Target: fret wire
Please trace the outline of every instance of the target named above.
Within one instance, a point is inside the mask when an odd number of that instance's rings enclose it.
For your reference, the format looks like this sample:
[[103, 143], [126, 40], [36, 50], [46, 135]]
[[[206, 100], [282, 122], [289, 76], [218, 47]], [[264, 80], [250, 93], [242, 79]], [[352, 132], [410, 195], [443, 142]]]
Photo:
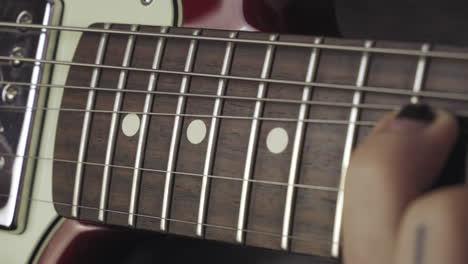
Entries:
[[[356, 134], [356, 128], [355, 122], [359, 121], [359, 108], [353, 107], [350, 111], [349, 121], [344, 148], [342, 163], [340, 177], [339, 190], [337, 196], [337, 201], [335, 211], [335, 219], [333, 228], [332, 239], [334, 243], [331, 248], [331, 255], [334, 257], [338, 257], [339, 251], [341, 232], [344, 197], [344, 191], [346, 180], [346, 176], [353, 148], [355, 144]], [[361, 86], [365, 85], [368, 73], [370, 56], [369, 52], [363, 52], [361, 59], [358, 75], [356, 82], [356, 86]], [[356, 91], [353, 96], [353, 104], [360, 104], [362, 100], [362, 92]], [[367, 41], [363, 44], [365, 48], [370, 48], [374, 45], [373, 41]]]
[[[153, 93], [147, 93], [145, 99], [143, 111], [144, 113], [141, 118], [141, 122], [139, 136], [137, 146], [135, 161], [135, 166], [133, 173], [131, 192], [128, 221], [128, 226], [135, 227], [135, 214], [137, 210], [137, 203], [139, 195], [141, 176], [142, 171], [140, 169], [142, 165], [143, 161], [149, 122], [149, 117], [148, 113], [150, 112], [153, 105], [154, 95]], [[154, 69], [159, 69], [162, 61], [164, 48], [166, 44], [166, 39], [161, 37], [158, 41], [155, 52], [152, 67]], [[155, 90], [158, 77], [157, 73], [151, 73], [148, 86], [147, 91], [151, 92]], [[161, 33], [165, 33], [168, 31], [168, 27], [161, 27]]]
[[[80, 140], [78, 156], [78, 161], [75, 172], [75, 177], [72, 200], [72, 210], [71, 215], [74, 217], [78, 217], [79, 212], [79, 208], [78, 206], [80, 202], [83, 177], [83, 167], [81, 162], [83, 162], [85, 158], [88, 143], [89, 139], [90, 125], [92, 116], [92, 112], [89, 111], [84, 113], [83, 123]], [[92, 88], [98, 85], [101, 69], [99, 68], [94, 68], [92, 72], [90, 87], [91, 88], [88, 92], [88, 94], [86, 106], [86, 110], [90, 110], [94, 108], [95, 102], [95, 92]], [[96, 57], [95, 64], [101, 64], [104, 58], [104, 54], [107, 46], [108, 37], [108, 33], [103, 33], [100, 39]], [[104, 26], [105, 29], [109, 29], [111, 25], [106, 23]]]
[[[124, 88], [127, 81], [128, 71], [122, 70], [119, 75], [117, 90], [114, 101], [113, 111], [111, 118], [106, 151], [105, 158], [105, 165], [103, 169], [102, 181], [99, 205], [100, 211], [99, 209], [98, 221], [105, 222], [106, 218], [105, 211], [102, 209], [106, 209], [108, 205], [108, 200], [110, 184], [110, 167], [106, 164], [111, 164], [114, 156], [114, 151], [115, 147], [117, 130], [119, 119], [120, 119], [118, 111], [120, 111], [122, 107], [122, 102], [123, 100], [122, 93], [118, 92]], [[135, 36], [129, 36], [126, 47], [122, 64], [122, 66], [128, 67], [130, 65], [132, 56], [134, 50], [135, 42]], [[132, 24], [131, 31], [138, 31], [138, 26]]]
[[[20, 106], [4, 107], [0, 105], [0, 109], [20, 109], [53, 111], [74, 112], [85, 112], [87, 111], [95, 113], [99, 113], [110, 114], [115, 113], [110, 110], [88, 110], [82, 109], [60, 108], [34, 107], [24, 107]], [[249, 120], [276, 121], [279, 122], [293, 122], [295, 123], [301, 120], [290, 118], [276, 118], [260, 117], [258, 118], [242, 116], [232, 116], [220, 115], [216, 117], [220, 119]], [[350, 121], [344, 120], [338, 120], [316, 119], [306, 119], [302, 122], [311, 123], [323, 124], [338, 125], [348, 125]], [[148, 115], [161, 116], [179, 116], [183, 117], [206, 118], [212, 118], [212, 115], [196, 114], [186, 114], [164, 113], [153, 112], [151, 113], [147, 113]], [[374, 126], [376, 122], [374, 121], [358, 121], [354, 124], [364, 126]], [[122, 114], [135, 114], [140, 115], [144, 114], [143, 112], [117, 111], [117, 113]], [[468, 117], [468, 114], [463, 113], [462, 117]]]
[[[285, 209], [283, 217], [281, 247], [284, 251], [289, 249], [289, 241], [288, 237], [291, 229], [291, 220], [293, 201], [295, 194], [295, 189], [294, 185], [296, 182], [297, 174], [299, 170], [300, 157], [302, 150], [304, 138], [305, 124], [302, 120], [306, 119], [308, 117], [309, 105], [301, 104], [299, 111], [298, 122], [297, 122], [290, 167], [288, 179], [288, 187], [286, 192], [285, 205]], [[320, 49], [314, 48], [311, 53], [308, 66], [305, 81], [310, 82], [315, 79], [320, 53]], [[305, 85], [302, 96], [302, 101], [308, 101], [311, 99], [312, 87]], [[315, 44], [321, 44], [323, 40], [322, 38], [316, 38], [314, 41]]]
[[[203, 223], [205, 222], [207, 202], [208, 193], [210, 186], [210, 178], [207, 176], [212, 173], [212, 169], [213, 165], [217, 135], [219, 128], [219, 122], [217, 116], [221, 114], [223, 103], [220, 97], [224, 95], [227, 83], [227, 79], [220, 79], [218, 83], [217, 97], [214, 103], [213, 112], [213, 117], [211, 118], [211, 122], [207, 146], [207, 148], [204, 166], [200, 197], [197, 223], [196, 230], [196, 234], [200, 237], [204, 235], [204, 227]], [[234, 44], [231, 42], [227, 42], [225, 54], [221, 71], [221, 75], [226, 75], [229, 73], [232, 61], [234, 50]], [[232, 32], [228, 36], [233, 39], [237, 37], [237, 32]]]
[[[161, 214], [161, 218], [160, 227], [161, 231], [167, 231], [167, 223], [166, 219], [168, 216], [171, 196], [171, 192], [173, 180], [173, 176], [171, 171], [173, 171], [176, 164], [177, 149], [180, 138], [182, 122], [182, 115], [181, 115], [185, 108], [186, 100], [185, 96], [179, 96], [177, 105], [176, 114], [174, 118], [173, 134], [172, 135], [169, 152], [167, 170], [166, 176]], [[191, 40], [184, 70], [184, 73], [192, 72], [194, 63], [195, 56], [197, 48], [198, 42], [197, 40]], [[184, 75], [181, 82], [180, 93], [184, 94], [188, 91], [189, 87], [190, 80], [190, 76]], [[198, 36], [202, 31], [197, 29], [193, 32], [192, 36]]]
[[[28, 58], [12, 57], [0, 56], [0, 60], [28, 62], [32, 63], [36, 62], [45, 64], [64, 65], [69, 66], [86, 67], [107, 69], [120, 70], [129, 70], [141, 72], [152, 72], [176, 75], [213, 78], [218, 79], [222, 78], [230, 80], [234, 80], [270, 83], [288, 85], [292, 85], [296, 87], [313, 86], [323, 88], [354, 91], [359, 90], [365, 92], [372, 92], [402, 95], [414, 95], [414, 92], [410, 90], [397, 89], [382, 87], [367, 87], [369, 86], [357, 87], [354, 85], [315, 82], [307, 83], [302, 81], [298, 81], [277, 79], [264, 79], [253, 77], [222, 75], [214, 74], [190, 72], [188, 73], [178, 71], [164, 70], [157, 70], [144, 68], [128, 67], [82, 63], [55, 60], [41, 60]], [[430, 97], [442, 99], [447, 99], [468, 101], [468, 96], [462, 93], [420, 92], [418, 96]]]
[[[254, 164], [255, 149], [258, 141], [259, 125], [259, 118], [262, 114], [263, 110], [263, 101], [256, 101], [251, 126], [248, 144], [243, 178], [247, 180], [251, 178]], [[243, 230], [246, 223], [246, 217], [248, 205], [250, 185], [248, 181], [244, 181], [242, 185], [239, 209], [236, 237], [236, 241], [239, 243], [244, 243], [244, 234]], [[275, 47], [271, 45], [268, 45], [261, 73], [261, 79], [269, 78], [273, 62]], [[258, 89], [257, 98], [261, 98], [265, 97], [267, 87], [267, 83], [263, 82], [259, 82]], [[270, 41], [275, 41], [278, 39], [278, 35], [272, 34], [269, 38]]]
[[[43, 199], [29, 197], [27, 198], [16, 196], [15, 199], [25, 201], [29, 201], [50, 204], [71, 207], [72, 205], [67, 203], [50, 201]], [[291, 236], [288, 238], [295, 240], [310, 242], [315, 242], [330, 243], [332, 242], [321, 237], [311, 237]], [[254, 230], [244, 229], [244, 232], [248, 233], [257, 234], [275, 237], [281, 237], [281, 234], [271, 233], [273, 232]], [[227, 226], [211, 224], [204, 224], [204, 226], [226, 230], [235, 231], [237, 228]], [[170, 218], [165, 219], [170, 222], [188, 224], [192, 225], [196, 225], [198, 223], [194, 222], [185, 220]], [[152, 219], [161, 220], [161, 217], [143, 214], [135, 214], [139, 217]], [[105, 209], [105, 211], [111, 213], [124, 215], [128, 215], [128, 212], [113, 210], [109, 209]], [[100, 209], [96, 207], [87, 206], [79, 205], [78, 207], [83, 209], [94, 210], [99, 211]], [[0, 194], [0, 197], [12, 198], [14, 196], [5, 194]]]
[[[301, 43], [282, 41], [277, 41], [242, 39], [237, 39], [232, 42], [238, 43], [242, 43], [263, 45], [284, 46], [289, 47], [312, 48], [316, 48], [342, 51], [359, 52], [368, 52], [372, 54], [376, 53], [387, 54], [413, 56], [426, 56], [435, 58], [465, 60], [468, 60], [468, 53], [464, 52], [432, 51], [425, 54], [423, 52], [406, 49], [390, 48], [372, 48], [367, 50], [363, 47], [345, 46], [347, 45], [322, 44], [318, 45], [311, 43]], [[106, 30], [94, 28], [90, 28], [67, 26], [57, 26], [33, 24], [25, 24], [5, 22], [0, 22], [0, 27], [8, 27], [38, 29], [43, 29], [84, 33], [105, 33], [123, 35], [129, 35], [153, 37], [160, 37], [180, 39], [201, 40], [227, 42], [233, 41], [228, 38], [201, 36], [192, 36], [172, 34], [164, 33], [166, 34], [145, 32], [133, 32], [122, 30]]]
[[[427, 65], [427, 57], [425, 56], [421, 56], [418, 61], [417, 69], [415, 74], [415, 78], [413, 87], [413, 91], [415, 94], [419, 94], [421, 92], [423, 83], [424, 81], [424, 77]], [[426, 44], [428, 43], [422, 45], [421, 50], [422, 52], [426, 53], [430, 51], [430, 44]], [[414, 94], [411, 98], [411, 103], [415, 104], [419, 102], [419, 96]]]

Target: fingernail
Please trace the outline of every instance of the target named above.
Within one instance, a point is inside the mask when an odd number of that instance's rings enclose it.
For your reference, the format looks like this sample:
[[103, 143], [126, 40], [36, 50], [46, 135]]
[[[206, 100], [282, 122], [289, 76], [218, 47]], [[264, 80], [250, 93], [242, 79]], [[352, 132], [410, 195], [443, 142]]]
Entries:
[[431, 108], [431, 107], [426, 104], [408, 104], [402, 108], [396, 118], [400, 120], [405, 119], [421, 122], [429, 123], [433, 121], [435, 117], [434, 113]]
[[404, 129], [406, 130], [419, 129], [423, 128], [429, 124], [435, 119], [435, 115], [431, 107], [426, 104], [408, 104], [402, 108], [390, 126], [392, 130], [400, 130]]

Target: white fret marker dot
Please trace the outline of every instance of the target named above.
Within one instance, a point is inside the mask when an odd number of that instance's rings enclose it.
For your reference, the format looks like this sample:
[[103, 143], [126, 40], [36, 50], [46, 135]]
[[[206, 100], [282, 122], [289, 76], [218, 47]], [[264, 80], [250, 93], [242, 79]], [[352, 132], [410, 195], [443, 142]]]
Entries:
[[266, 141], [267, 146], [270, 152], [277, 154], [281, 153], [286, 149], [289, 140], [288, 135], [285, 129], [278, 127], [271, 130], [268, 135]]
[[190, 143], [195, 144], [200, 144], [204, 139], [206, 135], [207, 129], [207, 128], [205, 124], [202, 120], [193, 120], [189, 125], [187, 129], [187, 137]]
[[138, 115], [134, 114], [127, 114], [124, 118], [122, 122], [122, 130], [125, 136], [131, 137], [135, 135], [138, 131], [140, 126], [140, 119]]

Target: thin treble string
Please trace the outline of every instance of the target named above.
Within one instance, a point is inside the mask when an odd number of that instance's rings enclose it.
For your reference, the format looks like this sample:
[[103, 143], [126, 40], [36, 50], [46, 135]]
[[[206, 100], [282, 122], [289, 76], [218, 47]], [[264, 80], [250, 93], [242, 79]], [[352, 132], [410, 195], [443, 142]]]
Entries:
[[[317, 242], [329, 243], [329, 246], [336, 242], [331, 241], [331, 239], [327, 239], [318, 236], [314, 238], [308, 237], [289, 235], [288, 236], [266, 231], [260, 231], [248, 229], [242, 229], [243, 232], [254, 234], [264, 235], [272, 237], [287, 237], [293, 240], [298, 240], [308, 242]], [[72, 207], [73, 205], [66, 203], [61, 202], [49, 201], [44, 199], [34, 198], [30, 197], [25, 199], [20, 197], [16, 197], [16, 200], [23, 200], [36, 202], [48, 204], [52, 204], [62, 206]], [[127, 212], [120, 211], [109, 209], [101, 209], [94, 207], [79, 205], [74, 205], [77, 207], [90, 210], [101, 211], [123, 215], [127, 216], [130, 214]], [[238, 229], [234, 227], [203, 223], [199, 223], [202, 225], [208, 227], [226, 230], [233, 231], [237, 231]], [[175, 223], [180, 223], [194, 225], [199, 224], [196, 222], [171, 218], [165, 218], [165, 220]], [[144, 218], [162, 220], [162, 217], [148, 215], [144, 214], [134, 213], [133, 215]], [[1, 197], [11, 198], [12, 196], [5, 194], [0, 194], [0, 198]]]
[[[290, 184], [286, 182], [282, 182], [262, 180], [251, 179], [235, 178], [226, 176], [214, 175], [206, 175], [197, 173], [193, 173], [176, 171], [172, 171], [156, 169], [144, 168], [140, 168], [138, 169], [144, 172], [165, 173], [171, 172], [170, 173], [181, 175], [190, 176], [201, 178], [206, 177], [210, 178], [231, 181], [244, 182], [249, 182], [259, 184], [271, 185], [289, 187], [287, 186], [292, 186], [296, 188], [306, 189], [319, 191], [334, 192], [338, 192], [342, 190], [337, 187], [332, 187], [316, 185], [306, 184]], [[28, 155], [29, 156], [24, 156], [6, 153], [0, 153], [0, 154], [6, 157], [19, 158], [57, 162], [63, 163], [74, 164], [74, 165], [79, 164], [102, 167], [107, 166], [112, 168], [125, 169], [133, 171], [136, 168], [134, 167], [112, 164], [106, 164], [91, 162], [80, 162], [72, 160], [45, 157]]]
[[265, 45], [293, 47], [310, 48], [315, 48], [327, 50], [332, 50], [356, 52], [363, 52], [398, 55], [431, 57], [436, 58], [451, 59], [468, 60], [468, 53], [460, 52], [436, 51], [427, 51], [391, 48], [366, 47], [343, 45], [325, 44], [303, 43], [284, 41], [256, 40], [239, 38], [233, 39], [225, 37], [216, 37], [185, 35], [181, 35], [169, 33], [140, 32], [134, 31], [109, 29], [89, 28], [70, 26], [56, 26], [33, 24], [26, 24], [6, 22], [0, 22], [0, 27], [21, 28], [38, 29], [42, 29], [54, 31], [66, 31], [82, 33], [102, 33], [115, 34], [129, 36], [137, 36], [156, 37], [182, 39], [193, 40], [200, 40], [226, 42]]
[[257, 120], [266, 121], [289, 122], [293, 122], [295, 123], [300, 121], [307, 123], [323, 124], [336, 125], [344, 125], [353, 124], [363, 126], [373, 126], [377, 123], [374, 121], [364, 121], [350, 122], [346, 120], [338, 120], [316, 119], [303, 119], [285, 118], [263, 117], [237, 116], [217, 115], [195, 114], [178, 114], [174, 113], [152, 112], [119, 111], [105, 110], [98, 110], [94, 109], [92, 110], [71, 108], [67, 108], [37, 107], [10, 106], [0, 105], [0, 109], [13, 110], [28, 110], [33, 111], [40, 110], [47, 111], [70, 112], [75, 112], [82, 113], [86, 112], [106, 114], [111, 114], [115, 113], [120, 114], [137, 114], [141, 115], [164, 116], [168, 116], [172, 117], [179, 116], [183, 117], [204, 118], [212, 118], [242, 120]]
[[118, 66], [99, 64], [74, 62], [58, 60], [49, 60], [29, 58], [14, 57], [4, 56], [0, 56], [0, 60], [17, 61], [32, 63], [39, 63], [57, 65], [93, 68], [130, 71], [168, 74], [184, 76], [201, 77], [220, 79], [270, 83], [271, 84], [291, 85], [295, 88], [303, 88], [304, 86], [325, 88], [341, 90], [369, 92], [402, 95], [424, 97], [440, 99], [447, 99], [461, 101], [468, 101], [468, 95], [463, 93], [433, 92], [423, 91], [415, 92], [411, 90], [396, 89], [392, 88], [363, 86], [359, 87], [352, 85], [330, 83], [314, 82], [297, 81], [277, 79], [264, 79], [255, 77], [251, 77], [227, 75], [213, 74], [194, 72], [188, 72], [145, 68]]
[[124, 89], [118, 90], [114, 88], [110, 88], [82, 86], [50, 84], [37, 84], [22, 82], [0, 81], [0, 85], [10, 85], [21, 86], [27, 89], [34, 89], [30, 86], [49, 88], [50, 89], [86, 90], [91, 90], [111, 92], [115, 92], [143, 94], [169, 95], [170, 96], [182, 96], [199, 98], [218, 99], [232, 100], [249, 101], [258, 101], [274, 103], [296, 104], [299, 105], [303, 104], [310, 105], [330, 106], [337, 107], [351, 108], [355, 107], [363, 109], [385, 110], [390, 111], [399, 109], [401, 107], [396, 105], [372, 104], [357, 104], [341, 102], [332, 102], [313, 100], [306, 101], [289, 99], [269, 98], [245, 97], [241, 96], [219, 95], [202, 94], [192, 93], [169, 92], [159, 91], [136, 90]]
[[[330, 102], [318, 100], [312, 100], [306, 101], [289, 99], [269, 98], [246, 97], [240, 96], [218, 95], [191, 93], [170, 92], [158, 91], [135, 90], [125, 89], [118, 90], [114, 88], [92, 87], [84, 86], [49, 84], [36, 84], [24, 82], [0, 81], [0, 85], [13, 85], [20, 86], [26, 89], [35, 89], [30, 86], [39, 87], [43, 87], [49, 89], [87, 90], [88, 91], [93, 90], [109, 92], [116, 92], [142, 94], [150, 94], [174, 96], [182, 96], [200, 98], [234, 100], [247, 101], [259, 101], [273, 103], [279, 103], [301, 105], [301, 104], [334, 107], [366, 109], [384, 111], [395, 111], [400, 109], [402, 105], [378, 104], [372, 104], [364, 103], [358, 104], [342, 102]], [[462, 111], [455, 111], [454, 114], [461, 117], [468, 116], [468, 112]], [[457, 98], [461, 101], [464, 101], [464, 98]], [[6, 105], [2, 108], [8, 108]], [[468, 97], [466, 101], [468, 102]]]

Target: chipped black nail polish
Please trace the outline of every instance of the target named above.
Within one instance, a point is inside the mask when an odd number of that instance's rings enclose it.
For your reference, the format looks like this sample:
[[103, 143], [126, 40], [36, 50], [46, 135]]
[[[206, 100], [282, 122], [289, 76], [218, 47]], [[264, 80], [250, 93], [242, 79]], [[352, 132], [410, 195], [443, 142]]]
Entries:
[[435, 119], [435, 115], [431, 108], [431, 107], [426, 104], [408, 104], [401, 109], [396, 118], [397, 119], [404, 119], [418, 121], [429, 123], [433, 121]]

